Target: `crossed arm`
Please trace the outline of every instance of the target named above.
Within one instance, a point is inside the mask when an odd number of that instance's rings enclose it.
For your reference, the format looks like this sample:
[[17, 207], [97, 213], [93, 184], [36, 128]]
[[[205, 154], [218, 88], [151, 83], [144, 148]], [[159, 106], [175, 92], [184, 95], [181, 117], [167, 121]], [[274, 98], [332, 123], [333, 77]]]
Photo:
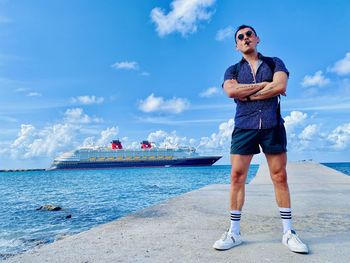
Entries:
[[224, 89], [228, 97], [233, 98], [239, 99], [243, 101], [252, 100], [261, 100], [266, 99], [280, 95], [286, 95], [286, 90], [288, 77], [285, 72], [279, 71], [274, 74], [272, 82], [264, 82], [253, 84], [240, 84], [235, 80], [226, 80], [224, 84]]

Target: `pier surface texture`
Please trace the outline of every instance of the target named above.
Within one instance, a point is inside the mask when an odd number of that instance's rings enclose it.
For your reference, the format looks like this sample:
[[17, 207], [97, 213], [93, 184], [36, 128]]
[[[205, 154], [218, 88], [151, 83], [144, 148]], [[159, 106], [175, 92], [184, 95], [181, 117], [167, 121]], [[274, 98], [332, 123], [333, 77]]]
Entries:
[[260, 166], [256, 177], [246, 188], [246, 202], [242, 212], [241, 229], [243, 241], [242, 245], [226, 251], [217, 251], [212, 248], [214, 241], [218, 239], [229, 226], [229, 185], [212, 185], [182, 195], [107, 224], [101, 225], [86, 231], [43, 246], [6, 260], [6, 262], [77, 262], [81, 263], [104, 262], [185, 262], [211, 262], [215, 263], [226, 262], [330, 262], [342, 263], [350, 262], [350, 177], [320, 164], [309, 162], [298, 162], [287, 164], [289, 186], [292, 196], [293, 224], [302, 240], [309, 245], [310, 253], [306, 255], [291, 252], [281, 243], [282, 233], [282, 226], [278, 208], [275, 202], [274, 193], [267, 166], [264, 164]]

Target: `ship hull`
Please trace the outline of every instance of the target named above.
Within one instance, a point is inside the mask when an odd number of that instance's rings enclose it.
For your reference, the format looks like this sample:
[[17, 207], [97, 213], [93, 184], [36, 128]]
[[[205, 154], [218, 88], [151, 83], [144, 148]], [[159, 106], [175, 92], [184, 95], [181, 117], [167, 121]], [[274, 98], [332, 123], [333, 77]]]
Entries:
[[51, 167], [51, 170], [62, 169], [105, 169], [116, 168], [149, 167], [164, 167], [199, 166], [210, 166], [214, 164], [218, 160], [222, 157], [220, 156], [208, 156], [204, 157], [186, 158], [181, 159], [167, 160], [149, 160], [127, 161], [107, 161], [85, 162], [61, 162], [54, 165], [56, 166]]

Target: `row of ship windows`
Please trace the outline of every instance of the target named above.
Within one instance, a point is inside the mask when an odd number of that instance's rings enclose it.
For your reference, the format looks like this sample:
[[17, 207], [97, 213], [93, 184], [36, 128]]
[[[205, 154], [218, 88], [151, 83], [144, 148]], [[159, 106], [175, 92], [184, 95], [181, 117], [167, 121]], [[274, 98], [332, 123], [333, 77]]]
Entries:
[[150, 153], [140, 154], [119, 154], [107, 153], [103, 154], [103, 153], [98, 154], [94, 154], [92, 157], [90, 154], [85, 153], [78, 155], [80, 159], [84, 159], [105, 157], [105, 158], [112, 157], [120, 157], [124, 158], [129, 157], [137, 157], [141, 158], [146, 157], [161, 157], [166, 158], [170, 156], [175, 157], [180, 157], [185, 155], [182, 153], [177, 153], [169, 155], [167, 155], [159, 153], [152, 153], [148, 152]]
[[112, 152], [115, 153], [128, 153], [132, 152], [141, 154], [149, 152], [157, 153], [158, 152], [167, 152], [168, 154], [174, 152], [189, 152], [196, 151], [193, 149], [187, 149], [189, 148], [181, 149], [162, 149], [164, 148], [154, 149], [156, 148], [137, 150], [139, 151], [127, 149], [118, 149], [112, 150], [109, 148], [105, 149], [100, 149], [94, 150], [88, 149], [90, 150], [80, 149], [75, 152], [86, 153], [97, 153], [95, 152], [108, 153]]
[[118, 160], [150, 160], [155, 159], [159, 160], [164, 159], [169, 160], [173, 159], [173, 156], [145, 156], [139, 157], [141, 156], [133, 156], [135, 157], [128, 156], [124, 157], [118, 156], [120, 157], [97, 157], [99, 158], [93, 157], [89, 158], [88, 161], [106, 161], [111, 160], [109, 161]]

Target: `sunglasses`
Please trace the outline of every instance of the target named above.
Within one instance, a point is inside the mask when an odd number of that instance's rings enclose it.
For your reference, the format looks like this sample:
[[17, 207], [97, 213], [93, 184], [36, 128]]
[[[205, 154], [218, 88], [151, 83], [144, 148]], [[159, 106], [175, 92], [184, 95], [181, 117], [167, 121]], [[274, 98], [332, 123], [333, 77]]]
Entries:
[[[251, 30], [250, 30], [246, 32], [245, 35], [247, 37], [251, 37], [253, 33]], [[244, 34], [240, 34], [236, 37], [240, 40], [243, 40], [244, 38]]]

